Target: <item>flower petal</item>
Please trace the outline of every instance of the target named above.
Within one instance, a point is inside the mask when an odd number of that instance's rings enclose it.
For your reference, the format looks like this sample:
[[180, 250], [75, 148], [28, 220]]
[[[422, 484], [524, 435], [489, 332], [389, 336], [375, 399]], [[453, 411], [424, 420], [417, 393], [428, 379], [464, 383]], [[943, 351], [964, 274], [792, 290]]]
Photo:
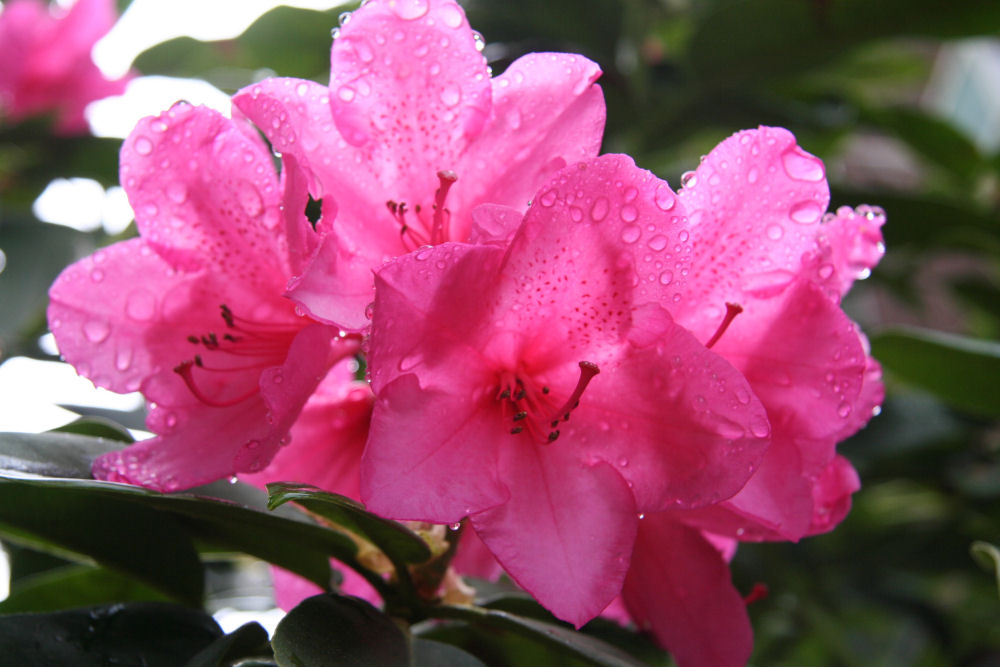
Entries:
[[744, 602], [731, 583], [727, 564], [718, 551], [696, 530], [672, 521], [668, 514], [647, 516], [640, 524], [630, 568], [623, 589], [623, 597], [630, 613], [640, 628], [650, 630], [661, 644], [670, 650], [680, 667], [736, 667], [745, 665], [750, 656], [753, 642], [752, 631]]
[[268, 149], [255, 135], [212, 110], [179, 103], [159, 116], [142, 119], [122, 146], [120, 178], [134, 211], [140, 235], [177, 269], [210, 268], [238, 280], [279, 295], [290, 273], [284, 229], [279, 208], [280, 191]]
[[532, 446], [508, 446], [501, 451], [504, 480], [510, 488], [510, 500], [496, 507], [470, 516], [476, 531], [510, 576], [556, 616], [579, 627], [600, 613], [620, 592], [638, 522], [629, 489], [624, 480], [611, 466], [600, 462], [590, 466], [580, 463], [574, 452], [561, 447]]
[[703, 311], [707, 308], [722, 308], [726, 302], [742, 303], [744, 292], [761, 292], [787, 284], [799, 271], [802, 254], [815, 248], [820, 221], [829, 201], [829, 191], [822, 162], [797, 146], [794, 136], [785, 129], [763, 127], [737, 133], [721, 143], [705, 158], [679, 195], [687, 208], [691, 250], [694, 254], [684, 290], [671, 312], [680, 323], [693, 331], [700, 340], [705, 340], [714, 332], [719, 320]]

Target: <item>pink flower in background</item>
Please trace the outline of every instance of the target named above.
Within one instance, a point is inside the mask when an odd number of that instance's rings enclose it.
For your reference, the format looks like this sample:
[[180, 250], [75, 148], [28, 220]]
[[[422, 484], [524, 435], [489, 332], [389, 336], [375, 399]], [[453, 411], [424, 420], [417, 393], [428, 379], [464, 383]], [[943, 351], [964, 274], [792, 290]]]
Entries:
[[450, 523], [469, 517], [472, 526], [510, 575], [557, 616], [579, 625], [596, 615], [620, 592], [638, 525], [637, 513], [714, 505], [743, 487], [766, 450], [770, 430], [764, 409], [738, 371], [675, 322], [660, 304], [671, 302], [672, 278], [690, 272], [692, 252], [684, 243], [683, 209], [665, 183], [637, 168], [627, 156], [604, 156], [564, 169], [539, 191], [525, 217], [498, 205], [478, 210], [472, 236], [481, 241], [513, 237], [511, 243], [445, 244], [401, 256], [378, 271], [369, 358], [376, 400], [369, 440], [362, 464], [362, 498], [371, 510], [391, 518]]
[[[860, 482], [849, 462], [835, 454], [835, 444], [865, 425], [884, 396], [878, 364], [869, 357], [866, 339], [839, 308], [840, 299], [856, 278], [867, 276], [884, 252], [880, 230], [885, 215], [873, 207], [845, 208], [824, 216], [829, 198], [822, 162], [801, 150], [789, 132], [772, 127], [735, 134], [716, 148], [686, 180], [679, 197], [689, 213], [682, 235], [692, 254], [691, 270], [679, 281], [667, 307], [675, 317], [741, 371], [767, 409], [773, 439], [759, 469], [739, 493], [715, 506], [650, 514], [640, 524], [635, 549], [621, 597], [632, 619], [672, 652], [682, 667], [746, 664], [752, 649], [752, 631], [742, 598], [731, 583], [720, 541], [733, 549], [737, 540], [792, 540], [833, 529], [846, 515]], [[722, 337], [715, 338], [720, 317], [730, 322]]]
[[57, 13], [50, 11], [49, 4], [38, 0], [9, 0], [0, 14], [0, 106], [0, 121], [13, 124], [31, 116], [51, 113], [55, 115], [55, 131], [65, 135], [87, 133], [88, 125], [84, 117], [84, 109], [90, 102], [124, 92], [128, 77], [112, 81], [105, 78], [91, 59], [91, 51], [95, 43], [111, 29], [116, 20], [114, 0], [78, 0], [67, 12]]
[[289, 294], [312, 315], [356, 332], [368, 327], [364, 309], [373, 299], [371, 271], [387, 260], [427, 244], [468, 240], [472, 208], [485, 202], [510, 206], [523, 213], [536, 190], [560, 167], [598, 154], [606, 113], [601, 90], [594, 82], [601, 73], [597, 65], [576, 54], [531, 54], [517, 60], [501, 75], [491, 80], [479, 36], [471, 30], [460, 7], [450, 0], [372, 0], [349, 16], [332, 47], [330, 87], [295, 79], [269, 79], [242, 90], [233, 103], [263, 130], [277, 152], [295, 157], [308, 176], [311, 195], [322, 199], [329, 223], [318, 228], [325, 237], [311, 264]]
[[[140, 238], [114, 244], [68, 267], [50, 288], [49, 324], [64, 358], [99, 386], [116, 391], [141, 391], [152, 405], [147, 424], [157, 437], [99, 457], [92, 468], [96, 477], [167, 490], [182, 489], [238, 473], [261, 471], [284, 442], [303, 405], [334, 362], [357, 351], [357, 341], [338, 338], [336, 330], [303, 317], [283, 295], [286, 283], [315, 245], [314, 233], [304, 215], [305, 189], [292, 158], [286, 161], [283, 185], [278, 181], [268, 149], [249, 125], [227, 119], [212, 110], [179, 104], [163, 114], [142, 120], [122, 146], [120, 178], [135, 212]], [[283, 212], [279, 206], [283, 188], [289, 205]]]

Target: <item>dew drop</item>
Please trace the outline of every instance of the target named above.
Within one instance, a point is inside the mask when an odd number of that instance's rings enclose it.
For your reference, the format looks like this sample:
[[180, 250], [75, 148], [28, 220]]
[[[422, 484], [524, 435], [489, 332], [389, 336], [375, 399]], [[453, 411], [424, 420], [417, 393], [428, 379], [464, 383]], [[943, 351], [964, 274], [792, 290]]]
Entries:
[[631, 205], [626, 205], [621, 209], [620, 216], [623, 221], [628, 222], [632, 222], [636, 220], [638, 216], [638, 211], [635, 206]]
[[697, 182], [697, 174], [693, 171], [688, 171], [683, 173], [681, 177], [681, 183], [682, 187], [687, 188], [694, 187]]
[[801, 224], [812, 224], [818, 221], [822, 215], [823, 209], [817, 202], [811, 201], [805, 201], [797, 203], [791, 208], [789, 214], [791, 219], [795, 222]]
[[459, 522], [455, 522], [457, 523], [453, 523], [448, 526], [449, 530], [454, 531], [452, 532], [457, 531], [461, 528], [461, 523]]
[[454, 107], [461, 101], [461, 91], [456, 85], [448, 85], [441, 91], [440, 96], [442, 103], [449, 107]]
[[641, 230], [639, 226], [635, 225], [628, 225], [621, 230], [621, 239], [626, 243], [635, 243], [641, 235]]
[[672, 271], [668, 270], [662, 272], [659, 276], [659, 281], [661, 285], [668, 285], [674, 280], [674, 275]]
[[837, 411], [838, 416], [842, 418], [847, 418], [851, 414], [852, 410], [852, 406], [848, 402], [844, 401], [839, 404]]
[[664, 249], [668, 244], [668, 240], [666, 236], [660, 234], [653, 237], [649, 240], [647, 245], [651, 249], [655, 251], [660, 251]]
[[417, 354], [411, 354], [403, 357], [398, 363], [398, 367], [401, 372], [408, 372], [418, 365], [421, 360], [421, 356]]
[[167, 185], [166, 192], [167, 197], [176, 204], [181, 204], [185, 202], [187, 198], [187, 188], [182, 182], [176, 181]]
[[485, 48], [486, 43], [481, 33], [472, 30], [474, 45], [477, 51], [482, 52]]
[[751, 419], [750, 428], [752, 434], [759, 438], [767, 437], [770, 433], [770, 425], [764, 417], [760, 416], [756, 416]]
[[246, 181], [242, 181], [238, 188], [237, 195], [241, 206], [246, 214], [252, 218], [260, 216], [265, 208], [261, 196], [256, 187]]
[[825, 263], [818, 268], [818, 274], [821, 279], [826, 280], [830, 278], [833, 274], [835, 269], [833, 265], [829, 263]]
[[557, 193], [555, 189], [551, 189], [539, 196], [539, 203], [543, 206], [547, 207], [551, 207], [555, 202], [557, 197]]
[[784, 234], [784, 228], [779, 224], [775, 223], [768, 226], [766, 230], [766, 233], [769, 239], [776, 241], [780, 240]]
[[392, 12], [396, 14], [399, 18], [406, 20], [414, 20], [422, 17], [429, 11], [429, 0], [390, 0], [388, 4]]
[[134, 143], [135, 151], [139, 154], [145, 156], [150, 155], [153, 149], [153, 144], [146, 136], [138, 136]]
[[629, 464], [629, 459], [625, 457], [621, 457], [618, 461], [618, 465], [621, 467], [627, 467]]
[[135, 321], [144, 322], [151, 320], [155, 314], [157, 306], [156, 301], [156, 297], [148, 290], [141, 288], [130, 293], [126, 301], [126, 314]]
[[83, 327], [83, 331], [86, 338], [92, 343], [100, 343], [107, 339], [110, 334], [110, 328], [109, 324], [103, 321], [96, 320], [92, 320], [85, 323]]
[[131, 366], [133, 355], [132, 349], [128, 347], [122, 347], [117, 350], [115, 360], [115, 366], [118, 371], [127, 371]]
[[342, 102], [349, 103], [355, 98], [355, 93], [354, 89], [349, 86], [340, 86], [337, 93], [338, 97]]
[[747, 174], [747, 183], [753, 185], [758, 181], [759, 177], [759, 169], [756, 167], [752, 167]]
[[440, 17], [446, 26], [453, 29], [459, 28], [462, 24], [462, 16], [456, 5], [444, 5], [439, 12]]
[[234, 485], [238, 482], [238, 478], [235, 474], [228, 479], [229, 484]]
[[570, 217], [574, 222], [578, 222], [582, 221], [583, 217], [583, 212], [580, 208], [575, 206], [571, 206], [569, 210]]
[[599, 197], [594, 203], [589, 214], [594, 222], [599, 222], [605, 219], [609, 210], [609, 200], [605, 197]]
[[796, 146], [782, 154], [782, 162], [784, 169], [788, 176], [795, 180], [813, 182], [819, 182], [825, 177], [825, 171], [822, 162], [817, 158], [804, 152], [800, 147]]
[[676, 201], [676, 197], [667, 185], [660, 185], [657, 189], [654, 196], [654, 201], [657, 207], [664, 211], [670, 211], [675, 207]]
[[98, 283], [104, 280], [105, 274], [103, 270], [98, 268], [96, 268], [91, 271], [90, 275], [92, 280], [93, 281]]

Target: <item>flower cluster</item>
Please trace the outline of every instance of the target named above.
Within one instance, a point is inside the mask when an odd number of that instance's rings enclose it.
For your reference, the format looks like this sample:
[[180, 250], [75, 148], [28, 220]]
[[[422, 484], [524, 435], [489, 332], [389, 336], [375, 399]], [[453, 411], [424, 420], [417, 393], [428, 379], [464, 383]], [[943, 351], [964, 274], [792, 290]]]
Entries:
[[[744, 601], [730, 581], [727, 563], [739, 540], [794, 540], [831, 529], [845, 516], [859, 479], [834, 446], [866, 423], [882, 400], [879, 366], [868, 354], [865, 338], [839, 307], [840, 299], [881, 258], [881, 210], [864, 207], [829, 212], [824, 166], [779, 127], [748, 130], [726, 139], [683, 179], [679, 192], [623, 155], [598, 155], [605, 113], [597, 65], [578, 55], [532, 53], [491, 79], [480, 39], [452, 0], [371, 0], [350, 16], [333, 44], [329, 87], [294, 79], [267, 79], [234, 96], [234, 119], [183, 104], [141, 123], [123, 145], [120, 177], [136, 213], [140, 238], [112, 246], [68, 268], [51, 289], [50, 324], [64, 357], [101, 387], [142, 392], [152, 404], [148, 425], [157, 437], [97, 459], [95, 477], [172, 490], [243, 473], [255, 483], [291, 478], [362, 499], [370, 510], [397, 520], [469, 525], [457, 565], [483, 575], [496, 563], [558, 617], [579, 626], [603, 612], [646, 628], [686, 666], [745, 663], [753, 643]], [[252, 122], [282, 156], [280, 176]], [[323, 205], [314, 224], [304, 214], [310, 197]], [[367, 363], [367, 380], [356, 379], [355, 356]]]
[[128, 79], [107, 80], [91, 59], [91, 51], [95, 43], [108, 32], [115, 22], [115, 9], [113, 0], [79, 0], [61, 16], [53, 13], [43, 0], [10, 0], [0, 15], [0, 59], [4, 64], [0, 71], [0, 122], [15, 123], [31, 116], [49, 113], [54, 115], [56, 132], [66, 135], [85, 133], [89, 129], [83, 111], [90, 102], [123, 92]]

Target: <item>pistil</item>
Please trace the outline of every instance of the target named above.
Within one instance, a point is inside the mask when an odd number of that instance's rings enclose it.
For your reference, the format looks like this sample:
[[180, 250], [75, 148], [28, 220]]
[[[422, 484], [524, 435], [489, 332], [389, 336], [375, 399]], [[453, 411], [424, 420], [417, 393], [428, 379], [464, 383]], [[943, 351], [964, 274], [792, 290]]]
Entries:
[[726, 302], [726, 313], [722, 322], [711, 338], [705, 343], [705, 347], [710, 349], [715, 345], [728, 328], [737, 315], [744, 311], [740, 305]]

